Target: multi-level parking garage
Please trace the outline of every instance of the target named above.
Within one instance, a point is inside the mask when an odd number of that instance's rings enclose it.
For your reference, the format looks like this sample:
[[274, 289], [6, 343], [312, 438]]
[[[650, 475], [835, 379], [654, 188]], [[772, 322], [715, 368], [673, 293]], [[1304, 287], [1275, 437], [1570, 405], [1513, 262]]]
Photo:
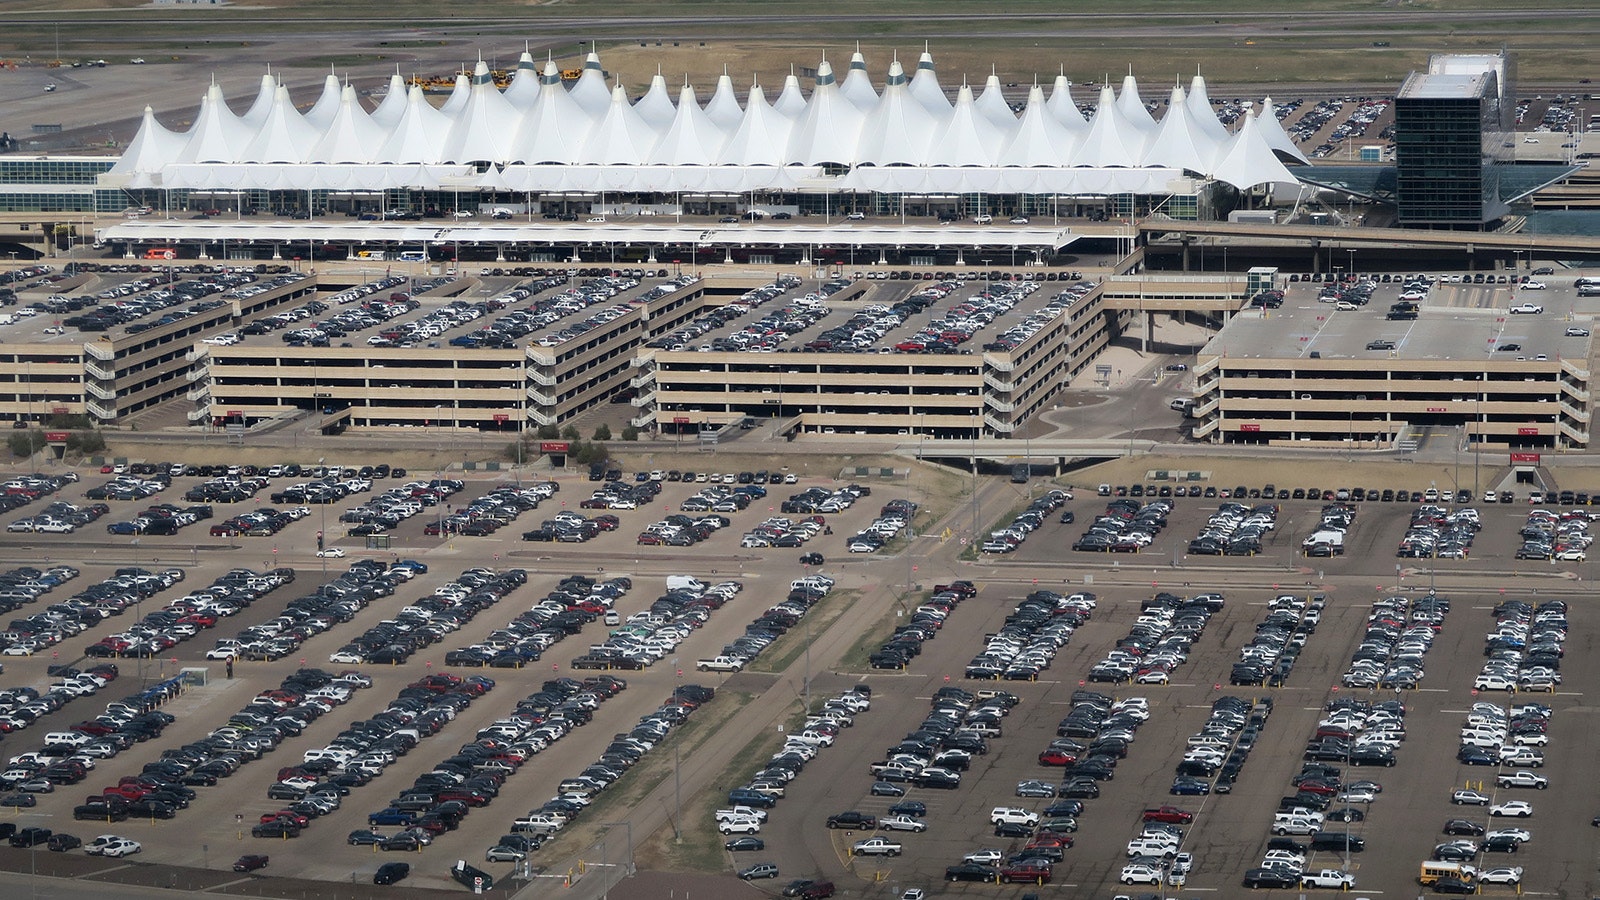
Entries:
[[[1406, 287], [1399, 278], [1374, 283], [1371, 301], [1357, 303], [1335, 300], [1323, 282], [1290, 288], [1281, 307], [1259, 307], [1236, 316], [1199, 352], [1194, 369], [1194, 436], [1217, 442], [1335, 446], [1377, 448], [1432, 425], [1461, 430], [1464, 442], [1503, 449], [1566, 449], [1590, 445], [1591, 323], [1600, 306], [1576, 292], [1571, 276], [1545, 278], [1550, 287], [1532, 291], [1518, 282], [1464, 282], [1458, 274], [1452, 282], [1442, 275], [1401, 302]], [[1416, 304], [1416, 309], [1395, 308], [1404, 301]]]

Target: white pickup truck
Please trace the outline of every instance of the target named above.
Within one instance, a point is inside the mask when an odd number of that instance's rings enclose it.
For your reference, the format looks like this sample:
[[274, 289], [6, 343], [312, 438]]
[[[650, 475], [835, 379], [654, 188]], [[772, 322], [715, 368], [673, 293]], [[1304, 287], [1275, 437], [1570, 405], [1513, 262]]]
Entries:
[[1350, 889], [1354, 883], [1354, 877], [1346, 872], [1336, 869], [1324, 869], [1313, 872], [1306, 872], [1301, 877], [1302, 887], [1307, 888]]
[[857, 841], [852, 845], [851, 852], [852, 856], [881, 856], [896, 857], [900, 855], [903, 849], [902, 843], [879, 837], [875, 837]]
[[736, 806], [726, 809], [719, 809], [715, 811], [715, 820], [719, 822], [745, 818], [753, 818], [759, 821], [765, 821], [768, 815], [767, 811], [747, 806]]
[[737, 657], [729, 656], [718, 656], [711, 658], [698, 660], [696, 668], [700, 671], [740, 672], [745, 662]]

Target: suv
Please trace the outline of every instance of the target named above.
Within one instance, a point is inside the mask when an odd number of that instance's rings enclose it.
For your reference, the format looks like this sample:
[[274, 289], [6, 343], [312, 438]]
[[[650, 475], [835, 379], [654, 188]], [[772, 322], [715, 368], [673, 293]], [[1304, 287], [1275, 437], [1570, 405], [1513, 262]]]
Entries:
[[[829, 816], [825, 826], [830, 829], [851, 829], [872, 830], [876, 828], [877, 821], [875, 816], [852, 810]], [[829, 882], [830, 894], [832, 886]]]
[[797, 896], [803, 900], [822, 900], [833, 896], [835, 892], [835, 885], [830, 881], [823, 880], [812, 882], [801, 889]]

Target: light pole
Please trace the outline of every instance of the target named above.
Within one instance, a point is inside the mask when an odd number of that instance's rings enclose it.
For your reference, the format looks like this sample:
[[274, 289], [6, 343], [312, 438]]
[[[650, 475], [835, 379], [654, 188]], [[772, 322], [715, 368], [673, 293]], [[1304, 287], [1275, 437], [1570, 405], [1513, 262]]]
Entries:
[[1347, 271], [1353, 280], [1355, 276], [1354, 258], [1356, 251], [1354, 248], [1347, 249], [1349, 263]]

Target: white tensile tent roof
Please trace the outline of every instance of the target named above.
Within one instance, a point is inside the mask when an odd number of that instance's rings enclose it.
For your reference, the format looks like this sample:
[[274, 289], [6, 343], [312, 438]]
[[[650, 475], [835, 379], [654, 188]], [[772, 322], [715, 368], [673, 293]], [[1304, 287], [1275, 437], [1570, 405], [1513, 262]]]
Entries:
[[1214, 165], [1212, 176], [1241, 190], [1266, 182], [1293, 183], [1297, 181], [1282, 164], [1258, 127], [1256, 116], [1252, 112], [1247, 114], [1244, 122], [1239, 131], [1234, 134], [1229, 145], [1224, 149]]
[[1168, 166], [1199, 173], [1207, 171], [1221, 146], [1191, 124], [1182, 88], [1175, 86], [1172, 90], [1167, 112], [1157, 127], [1157, 132], [1145, 151], [1145, 163], [1151, 165]]
[[1012, 140], [1002, 151], [996, 163], [1001, 166], [1049, 167], [1069, 166], [1078, 138], [1049, 111], [1040, 86], [1036, 84], [1030, 90], [1027, 103]]
[[611, 102], [611, 92], [606, 85], [604, 72], [597, 54], [591, 51], [587, 56], [580, 76], [570, 90], [570, 96], [591, 118], [597, 121], [606, 115]]
[[[234, 115], [216, 84], [207, 87], [189, 131], [175, 135], [147, 111], [138, 133], [106, 178], [120, 187], [377, 190], [433, 187], [532, 191], [743, 192], [752, 190], [1065, 193], [1160, 192], [1189, 174], [1242, 187], [1295, 180], [1283, 162], [1304, 159], [1271, 113], [1247, 118], [1233, 135], [1217, 120], [1198, 76], [1189, 95], [1176, 87], [1159, 122], [1145, 110], [1133, 77], [1125, 78], [1120, 97], [1105, 85], [1091, 121], [1083, 121], [1064, 76], [1057, 76], [1048, 100], [1035, 82], [1019, 119], [994, 73], [978, 98], [965, 83], [952, 104], [943, 96], [926, 51], [913, 78], [894, 60], [880, 95], [861, 67], [849, 75], [874, 98], [865, 110], [856, 103], [868, 95], [858, 86], [848, 96], [826, 61], [821, 63], [809, 98], [791, 73], [776, 104], [754, 85], [742, 109], [726, 74], [704, 110], [687, 82], [675, 104], [659, 73], [642, 99], [632, 104], [620, 86], [606, 91], [597, 57], [591, 54], [582, 77], [568, 89], [551, 59], [533, 84], [534, 61], [524, 52], [511, 86], [501, 93], [481, 60], [440, 109], [394, 74], [386, 97], [369, 115], [354, 90], [330, 74], [312, 116], [298, 113], [274, 75], [265, 76], [245, 117]], [[578, 99], [598, 87], [606, 93], [599, 117], [588, 115]], [[326, 106], [329, 86], [337, 87], [336, 105]]]
[[649, 88], [643, 97], [635, 103], [635, 108], [643, 119], [653, 127], [664, 130], [676, 119], [676, 109], [671, 98], [664, 76], [659, 72], [652, 78]]
[[743, 111], [739, 106], [731, 77], [725, 71], [719, 78], [713, 95], [704, 110], [705, 115], [719, 128], [726, 132], [736, 129], [743, 116]]
[[855, 151], [864, 118], [860, 110], [839, 94], [830, 65], [823, 60], [818, 67], [816, 85], [806, 109], [805, 117], [798, 122], [790, 138], [788, 160], [799, 165], [846, 164], [855, 161]]
[[951, 103], [938, 82], [933, 60], [931, 53], [925, 50], [921, 55], [909, 87], [910, 93], [931, 112], [938, 116], [947, 115], [951, 109]]
[[304, 120], [319, 131], [324, 130], [337, 113], [342, 93], [342, 84], [336, 75], [330, 72], [324, 79], [323, 90], [313, 107], [304, 114]]
[[866, 117], [857, 148], [857, 161], [877, 165], [927, 165], [931, 142], [940, 124], [923, 105], [910, 95], [907, 88], [908, 80], [899, 62], [895, 60], [891, 64], [883, 93], [875, 106]]
[[474, 69], [471, 89], [466, 103], [458, 113], [443, 144], [443, 158], [466, 162], [504, 162], [508, 160], [513, 136], [520, 117], [517, 111], [495, 86], [487, 64], [479, 59]]
[[840, 87], [840, 93], [865, 113], [877, 106], [879, 96], [873, 87], [864, 57], [858, 48], [852, 56], [848, 72]]
[[269, 72], [263, 75], [255, 98], [248, 110], [239, 117], [246, 127], [252, 130], [258, 129], [268, 116], [275, 101], [277, 92], [278, 82]]
[[792, 71], [785, 79], [784, 84], [779, 96], [773, 103], [773, 110], [791, 119], [796, 121], [804, 115], [806, 107], [806, 99], [797, 76]]
[[718, 159], [719, 165], [744, 166], [782, 166], [786, 161], [785, 152], [794, 123], [789, 118], [778, 113], [767, 103], [760, 85], [752, 86], [747, 98], [744, 116], [739, 126], [726, 143]]
[[647, 125], [629, 103], [625, 91], [619, 86], [614, 89], [606, 114], [591, 130], [580, 151], [577, 161], [581, 164], [625, 165], [642, 165], [649, 161], [651, 152], [658, 140], [656, 132]]
[[428, 104], [421, 87], [413, 85], [409, 90], [406, 107], [399, 121], [374, 156], [374, 162], [398, 164], [416, 164], [436, 162], [442, 158], [442, 148], [450, 123], [443, 113]]
[[541, 92], [534, 107], [525, 113], [514, 138], [510, 156], [512, 160], [533, 164], [577, 162], [578, 153], [592, 125], [590, 117], [582, 111], [561, 84], [559, 71], [553, 61], [547, 61], [541, 79]]
[[1054, 117], [1072, 133], [1082, 135], [1088, 131], [1089, 126], [1087, 121], [1073, 99], [1070, 92], [1070, 83], [1064, 74], [1055, 77], [1047, 107]]
[[1305, 164], [1309, 164], [1308, 160], [1285, 132], [1278, 117], [1270, 96], [1263, 99], [1263, 114], [1257, 119], [1256, 127], [1270, 147], [1279, 153]]
[[519, 110], [525, 110], [532, 107], [537, 100], [540, 90], [540, 74], [539, 69], [530, 52], [526, 50], [520, 56], [517, 68], [504, 93], [504, 98]]
[[453, 119], [466, 105], [470, 97], [471, 87], [471, 80], [464, 71], [457, 74], [453, 90], [446, 101], [438, 110], [446, 116]]
[[322, 132], [310, 124], [294, 107], [287, 88], [280, 86], [273, 104], [258, 131], [240, 155], [243, 162], [260, 163], [304, 163], [312, 148], [319, 139]]
[[308, 162], [321, 163], [366, 163], [371, 162], [386, 133], [361, 106], [353, 87], [348, 85], [344, 89], [340, 108], [330, 126], [306, 157]]
[[697, 103], [693, 87], [686, 83], [681, 90], [674, 120], [652, 153], [650, 162], [654, 164], [675, 165], [713, 165], [717, 160], [726, 137], [724, 132]]
[[1094, 167], [1124, 167], [1139, 165], [1142, 153], [1142, 139], [1136, 135], [1131, 138], [1124, 133], [1129, 130], [1118, 109], [1112, 89], [1108, 84], [1101, 87], [1099, 101], [1089, 123], [1089, 127], [1074, 157], [1074, 165]]
[[397, 72], [390, 77], [387, 93], [370, 115], [373, 122], [385, 129], [392, 129], [404, 114], [408, 101], [408, 88], [402, 76]]

